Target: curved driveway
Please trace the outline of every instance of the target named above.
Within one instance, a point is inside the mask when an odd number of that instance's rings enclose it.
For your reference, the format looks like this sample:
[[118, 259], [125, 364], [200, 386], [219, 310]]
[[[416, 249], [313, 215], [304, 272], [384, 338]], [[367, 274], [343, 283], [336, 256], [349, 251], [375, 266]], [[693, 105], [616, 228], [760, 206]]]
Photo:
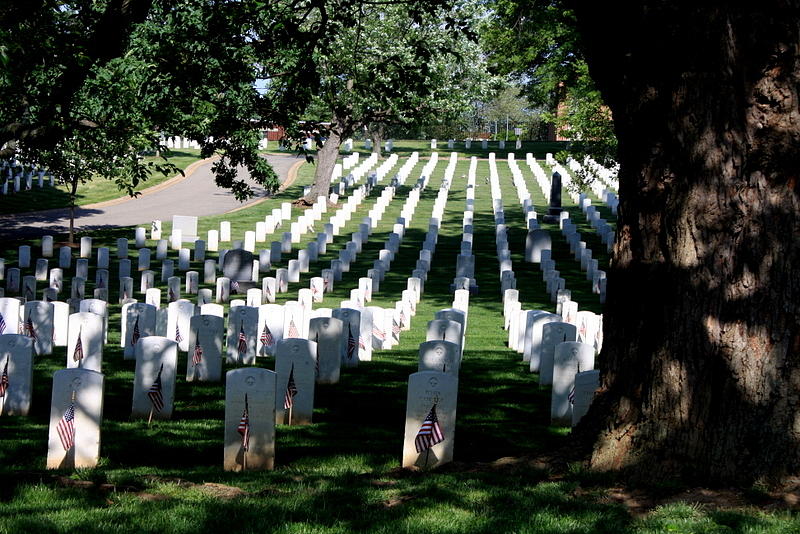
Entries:
[[[257, 202], [267, 196], [265, 190], [250, 179], [246, 171], [240, 169], [239, 176], [247, 180], [257, 194], [246, 202], [239, 202], [229, 191], [219, 188], [215, 183], [211, 168], [213, 161], [205, 161], [185, 178], [172, 179], [170, 184], [163, 183], [138, 197], [112, 201], [76, 208], [75, 231], [82, 231], [143, 224], [156, 219], [168, 221], [175, 215], [185, 215], [204, 216], [221, 214]], [[56, 209], [36, 212], [13, 214], [0, 217], [0, 238], [33, 238], [48, 234], [54, 235], [69, 232], [69, 209]], [[282, 183], [286, 181], [290, 167], [302, 159], [291, 155], [270, 155], [266, 158], [272, 164]]]

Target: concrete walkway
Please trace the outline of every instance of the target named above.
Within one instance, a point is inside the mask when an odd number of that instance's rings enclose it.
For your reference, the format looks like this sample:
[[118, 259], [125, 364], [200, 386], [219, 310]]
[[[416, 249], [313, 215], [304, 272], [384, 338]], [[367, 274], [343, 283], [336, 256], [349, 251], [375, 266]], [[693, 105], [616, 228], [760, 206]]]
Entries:
[[[207, 160], [198, 164], [185, 178], [179, 176], [152, 188], [136, 198], [125, 198], [76, 208], [75, 231], [95, 230], [114, 227], [148, 224], [153, 220], [171, 221], [172, 215], [184, 215], [203, 216], [222, 214], [259, 201], [266, 197], [266, 191], [254, 182], [244, 170], [240, 170], [239, 177], [247, 180], [257, 194], [245, 203], [237, 201], [229, 191], [219, 188], [215, 183], [211, 168], [214, 160]], [[0, 217], [0, 239], [36, 238], [47, 234], [54, 235], [67, 233], [69, 229], [69, 209], [55, 209], [46, 211], [12, 214]], [[293, 165], [304, 160], [293, 155], [267, 155], [268, 160], [278, 174], [281, 184], [285, 182]]]

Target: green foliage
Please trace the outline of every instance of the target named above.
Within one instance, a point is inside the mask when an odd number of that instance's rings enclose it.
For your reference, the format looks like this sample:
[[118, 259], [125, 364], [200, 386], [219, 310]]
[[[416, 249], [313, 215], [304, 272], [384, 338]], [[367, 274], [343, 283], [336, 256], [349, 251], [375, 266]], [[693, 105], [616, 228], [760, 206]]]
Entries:
[[568, 152], [577, 159], [589, 154], [608, 165], [615, 156], [617, 144], [611, 115], [591, 77], [583, 55], [581, 39], [577, 30], [574, 13], [563, 0], [536, 2], [528, 0], [492, 0], [491, 5], [492, 13], [482, 28], [483, 44], [494, 72], [510, 76], [524, 86], [526, 95], [534, 105], [543, 107], [547, 112], [544, 117], [554, 124], [560, 134], [573, 142]]
[[485, 92], [490, 81], [472, 29], [477, 12], [476, 4], [468, 3], [453, 7], [428, 3], [424, 14], [404, 3], [361, 4], [351, 25], [343, 28], [327, 50], [320, 50], [314, 58], [320, 73], [320, 89], [316, 96], [316, 119], [333, 120], [339, 124], [344, 136], [350, 135], [357, 127], [375, 124], [410, 124], [425, 119], [443, 120], [463, 112], [473, 99]]

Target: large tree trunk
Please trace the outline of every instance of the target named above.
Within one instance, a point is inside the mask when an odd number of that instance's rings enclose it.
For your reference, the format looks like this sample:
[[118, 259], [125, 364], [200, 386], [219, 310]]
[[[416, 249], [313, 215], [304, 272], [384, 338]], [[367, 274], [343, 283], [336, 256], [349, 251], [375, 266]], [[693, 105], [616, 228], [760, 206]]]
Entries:
[[75, 217], [76, 211], [76, 198], [78, 185], [80, 180], [76, 177], [73, 177], [71, 181], [70, 188], [70, 216], [69, 227], [68, 244], [74, 244], [75, 231], [74, 226]]
[[591, 71], [613, 113], [619, 142], [621, 208], [605, 318], [605, 346], [600, 356], [601, 388], [589, 413], [576, 431], [577, 438], [593, 443], [592, 467], [602, 470], [622, 470], [646, 480], [673, 478], [706, 483], [749, 483], [757, 479], [776, 479], [797, 472], [800, 465], [800, 190], [800, 115], [798, 108], [800, 26], [798, 2], [714, 3], [650, 1], [613, 3], [575, 3]]
[[339, 150], [343, 139], [350, 134], [349, 128], [344, 122], [334, 118], [330, 128], [328, 137], [324, 144], [317, 154], [316, 167], [314, 181], [308, 193], [303, 199], [308, 203], [312, 203], [316, 201], [319, 196], [328, 196], [331, 182], [332, 174], [339, 155]]
[[379, 122], [370, 125], [368, 129], [370, 137], [372, 141], [372, 153], [377, 153], [379, 157], [382, 152], [382, 147], [383, 143], [386, 138], [386, 127], [385, 123]]

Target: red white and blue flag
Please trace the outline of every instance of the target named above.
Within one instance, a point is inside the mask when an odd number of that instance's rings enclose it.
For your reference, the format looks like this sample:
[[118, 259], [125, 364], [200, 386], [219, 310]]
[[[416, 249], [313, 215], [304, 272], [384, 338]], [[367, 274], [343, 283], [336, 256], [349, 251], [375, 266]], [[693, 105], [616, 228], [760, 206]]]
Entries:
[[9, 380], [8, 367], [10, 356], [7, 356], [4, 368], [1, 376], [0, 377], [0, 397], [4, 397], [8, 389], [9, 385]]
[[149, 389], [147, 393], [156, 412], [160, 412], [164, 407], [164, 402], [162, 390], [162, 378], [163, 364], [162, 364], [155, 380]]
[[200, 364], [202, 360], [203, 350], [200, 342], [199, 335], [199, 330], [196, 334], [196, 338], [195, 347], [193, 352], [192, 361], [195, 366]]
[[347, 353], [347, 359], [352, 360], [354, 356], [357, 349], [357, 343], [355, 338], [352, 333], [352, 328], [348, 329]]
[[63, 447], [66, 452], [74, 446], [75, 431], [74, 424], [75, 411], [74, 406], [74, 402], [72, 402], [62, 417], [57, 426], [57, 430]]
[[25, 329], [26, 335], [34, 340], [34, 341], [37, 340], [37, 337], [33, 323], [30, 317], [26, 320], [25, 325]]
[[140, 338], [139, 319], [138, 315], [137, 317], [134, 324], [132, 333], [131, 338], [131, 345], [134, 347]]
[[293, 376], [293, 364], [292, 364], [285, 394], [284, 405], [284, 409], [290, 409], [293, 405], [293, 398], [297, 395], [298, 391]]
[[240, 326], [240, 330], [238, 336], [238, 340], [237, 349], [239, 354], [243, 357], [247, 352], [247, 339], [243, 327], [243, 321]]
[[439, 424], [436, 412], [436, 404], [434, 404], [422, 424], [415, 438], [416, 453], [420, 453], [443, 441], [444, 435]]
[[82, 340], [82, 331], [80, 328], [79, 331], [73, 354], [73, 361], [78, 362], [84, 358], [84, 354]]
[[245, 407], [237, 428], [237, 432], [242, 435], [242, 448], [245, 452], [249, 450], [250, 426], [247, 394], [245, 394]]
[[274, 343], [274, 338], [268, 326], [265, 321], [264, 327], [262, 331], [261, 338], [262, 345], [266, 347], [271, 347]]

